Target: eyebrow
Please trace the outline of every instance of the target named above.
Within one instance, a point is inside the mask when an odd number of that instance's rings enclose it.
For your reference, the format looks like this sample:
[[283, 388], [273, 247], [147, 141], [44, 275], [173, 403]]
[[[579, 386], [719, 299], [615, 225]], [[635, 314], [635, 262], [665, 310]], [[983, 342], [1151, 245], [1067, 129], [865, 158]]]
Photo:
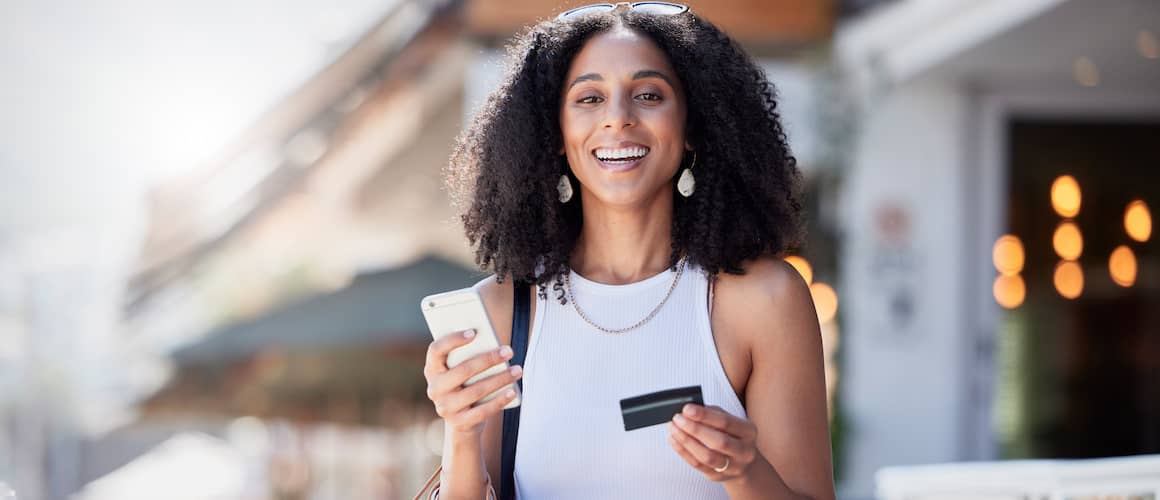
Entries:
[[[635, 72], [632, 77], [633, 80], [648, 78], [659, 78], [675, 88], [673, 81], [665, 74], [659, 71], [647, 69]], [[588, 73], [575, 78], [569, 85], [569, 89], [579, 83], [585, 81], [604, 81], [603, 77], [599, 74], [595, 73]]]

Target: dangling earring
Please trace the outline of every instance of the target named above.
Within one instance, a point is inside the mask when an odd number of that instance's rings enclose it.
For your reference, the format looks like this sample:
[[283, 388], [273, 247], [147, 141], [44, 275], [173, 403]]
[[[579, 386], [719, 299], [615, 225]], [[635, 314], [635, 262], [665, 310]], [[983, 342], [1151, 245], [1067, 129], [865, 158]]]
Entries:
[[573, 197], [573, 189], [570, 180], [566, 174], [560, 176], [557, 186], [558, 198], [561, 203], [567, 203]]
[[695, 164], [696, 158], [696, 154], [694, 150], [693, 155], [693, 160], [689, 167], [684, 169], [677, 183], [677, 190], [682, 196], [688, 198], [695, 192], [695, 180], [691, 169]]

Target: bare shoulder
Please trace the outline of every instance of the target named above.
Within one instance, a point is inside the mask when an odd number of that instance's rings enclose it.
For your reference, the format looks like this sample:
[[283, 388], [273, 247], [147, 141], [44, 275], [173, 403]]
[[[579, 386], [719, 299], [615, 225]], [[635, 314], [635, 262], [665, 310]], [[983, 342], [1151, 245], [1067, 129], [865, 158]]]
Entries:
[[509, 345], [511, 340], [512, 311], [514, 302], [512, 282], [511, 278], [498, 281], [495, 275], [490, 275], [477, 283], [474, 288], [480, 295], [493, 327], [501, 345]]
[[743, 263], [744, 274], [720, 274], [715, 287], [714, 314], [729, 322], [732, 330], [742, 334], [754, 334], [772, 329], [793, 332], [813, 329], [804, 327], [817, 320], [808, 285], [794, 268], [782, 259], [774, 257], [763, 257]]
[[748, 293], [756, 293], [772, 298], [783, 296], [787, 293], [793, 293], [798, 286], [808, 293], [808, 289], [804, 281], [794, 268], [783, 259], [774, 257], [762, 257], [747, 261], [742, 264], [743, 274], [721, 274], [718, 286], [743, 289]]
[[[495, 275], [491, 275], [475, 284], [473, 288], [479, 293], [497, 336], [502, 345], [510, 345], [514, 299], [514, 280], [507, 276], [501, 281], [497, 280]], [[528, 327], [533, 327], [537, 309], [537, 303], [535, 299], [536, 288], [532, 286], [529, 291], [531, 320]]]

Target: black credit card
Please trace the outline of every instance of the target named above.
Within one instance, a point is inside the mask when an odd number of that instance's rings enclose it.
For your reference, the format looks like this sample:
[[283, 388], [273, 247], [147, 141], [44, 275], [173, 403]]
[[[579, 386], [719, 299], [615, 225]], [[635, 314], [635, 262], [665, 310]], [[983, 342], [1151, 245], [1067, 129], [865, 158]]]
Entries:
[[691, 403], [703, 405], [702, 391], [700, 386], [690, 386], [651, 393], [621, 400], [620, 404], [626, 432], [632, 430], [668, 422], [675, 415], [681, 412], [685, 405]]

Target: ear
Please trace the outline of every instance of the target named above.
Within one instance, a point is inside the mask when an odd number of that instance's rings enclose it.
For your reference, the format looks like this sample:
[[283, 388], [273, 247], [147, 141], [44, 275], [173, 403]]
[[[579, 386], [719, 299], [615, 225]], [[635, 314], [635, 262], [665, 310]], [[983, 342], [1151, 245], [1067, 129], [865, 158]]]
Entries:
[[695, 151], [694, 150], [694, 149], [690, 143], [686, 141], [685, 144], [685, 150], [689, 152]]

